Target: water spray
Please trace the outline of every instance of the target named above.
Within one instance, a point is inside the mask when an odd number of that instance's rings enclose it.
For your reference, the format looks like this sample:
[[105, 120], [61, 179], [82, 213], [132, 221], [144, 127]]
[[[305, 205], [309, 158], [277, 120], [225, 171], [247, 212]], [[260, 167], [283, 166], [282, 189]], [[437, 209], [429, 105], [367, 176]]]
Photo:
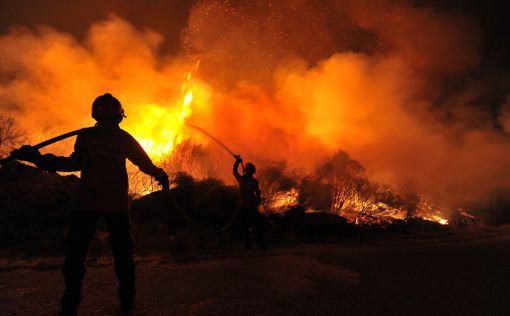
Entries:
[[185, 123], [187, 126], [197, 130], [208, 136], [208, 137], [214, 141], [223, 148], [231, 155], [235, 158], [240, 158], [240, 155], [236, 154], [231, 150], [223, 143], [218, 139], [203, 129], [195, 125], [189, 124], [190, 123]]
[[[195, 125], [187, 123], [185, 123], [187, 126], [197, 130], [201, 132], [207, 136], [214, 141], [224, 149], [231, 155], [236, 159], [240, 159], [242, 157], [238, 154], [236, 154], [231, 150], [222, 142], [218, 139], [203, 129]], [[243, 172], [244, 172], [245, 168], [244, 164], [242, 161], [241, 164]]]

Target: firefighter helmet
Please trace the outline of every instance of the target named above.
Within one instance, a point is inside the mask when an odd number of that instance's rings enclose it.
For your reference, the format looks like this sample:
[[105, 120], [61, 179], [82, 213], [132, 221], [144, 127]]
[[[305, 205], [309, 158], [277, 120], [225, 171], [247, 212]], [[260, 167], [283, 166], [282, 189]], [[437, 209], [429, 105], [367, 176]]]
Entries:
[[244, 170], [246, 174], [254, 174], [256, 171], [255, 165], [253, 163], [249, 162], [245, 164]]
[[119, 100], [113, 96], [109, 93], [104, 93], [106, 94], [100, 96], [95, 99], [92, 105], [92, 117], [97, 121], [108, 121], [112, 122], [119, 123], [126, 117], [124, 114], [124, 110]]

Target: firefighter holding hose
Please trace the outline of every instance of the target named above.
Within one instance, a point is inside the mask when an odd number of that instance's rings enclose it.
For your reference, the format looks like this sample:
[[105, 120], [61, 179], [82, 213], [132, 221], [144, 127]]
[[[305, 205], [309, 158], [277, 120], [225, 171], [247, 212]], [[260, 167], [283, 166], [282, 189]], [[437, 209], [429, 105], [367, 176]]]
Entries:
[[245, 163], [243, 175], [241, 175], [238, 170], [239, 166], [242, 162], [240, 155], [235, 155], [236, 160], [233, 167], [233, 173], [239, 184], [239, 211], [243, 224], [243, 230], [245, 246], [246, 249], [251, 249], [251, 231], [253, 234], [254, 239], [260, 249], [265, 250], [266, 246], [263, 237], [263, 219], [258, 209], [261, 201], [261, 193], [258, 182], [253, 176], [256, 171], [255, 166], [251, 163]]
[[163, 187], [168, 188], [169, 182], [167, 174], [161, 169], [155, 166], [147, 154], [136, 140], [127, 132], [118, 126], [125, 117], [121, 102], [108, 93], [96, 98], [92, 105], [92, 116], [97, 122], [96, 126], [84, 129], [79, 133], [74, 146], [74, 152], [68, 157], [60, 157], [50, 154], [43, 155], [36, 149], [27, 145], [12, 152], [11, 156], [17, 159], [34, 163], [37, 167], [49, 171], [81, 171], [81, 176], [74, 199], [74, 208], [70, 215], [70, 224], [66, 245], [65, 263], [62, 269], [65, 285], [65, 290], [61, 300], [62, 308], [61, 315], [76, 315], [81, 298], [82, 279], [85, 275], [84, 263], [89, 245], [94, 235], [98, 221], [101, 217], [107, 225], [114, 258], [114, 268], [119, 281], [118, 286], [122, 312], [130, 312], [133, 307], [135, 292], [135, 269], [133, 259], [133, 243], [131, 235], [129, 213], [128, 180], [125, 160], [128, 159], [145, 173], [154, 177]]

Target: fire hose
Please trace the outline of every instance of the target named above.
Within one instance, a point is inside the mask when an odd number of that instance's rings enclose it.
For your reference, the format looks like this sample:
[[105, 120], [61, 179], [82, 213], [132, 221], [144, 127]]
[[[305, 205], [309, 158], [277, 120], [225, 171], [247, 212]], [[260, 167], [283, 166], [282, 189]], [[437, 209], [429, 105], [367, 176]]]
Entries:
[[[209, 233], [219, 233], [225, 231], [232, 223], [238, 211], [239, 205], [237, 205], [227, 223], [223, 226], [217, 229], [209, 229], [202, 226], [189, 217], [186, 212], [182, 209], [172, 193], [167, 186], [162, 190], [167, 192], [170, 199], [176, 210], [180, 213], [182, 217], [186, 220], [193, 226], [201, 230], [205, 231]], [[81, 133], [85, 128], [66, 133], [52, 138], [32, 146], [35, 149], [40, 149], [55, 143], [63, 140], [77, 135]], [[240, 158], [240, 155], [237, 155], [230, 150], [229, 148], [216, 138], [201, 128], [195, 125], [187, 124], [190, 127], [198, 130], [212, 139], [229, 153], [236, 159]], [[5, 158], [0, 160], [0, 165], [10, 162], [16, 159], [14, 156], [9, 156]], [[244, 170], [244, 164], [243, 167]]]
[[191, 225], [200, 230], [204, 231], [208, 233], [220, 233], [228, 229], [232, 223], [234, 219], [237, 214], [239, 208], [239, 204], [237, 204], [231, 216], [224, 226], [221, 227], [217, 229], [213, 229], [207, 228], [199, 224], [189, 217], [187, 213], [183, 210], [178, 202], [170, 190], [163, 190], [167, 192], [168, 192], [168, 196], [170, 197], [170, 200], [174, 206], [184, 219], [190, 223]]
[[236, 154], [232, 151], [224, 144], [218, 139], [203, 129], [195, 125], [194, 125], [187, 123], [186, 124], [187, 126], [197, 130], [201, 132], [207, 136], [214, 141], [224, 149], [235, 158], [241, 158], [239, 157], [241, 156]]
[[[35, 149], [40, 149], [47, 146], [52, 144], [77, 135], [85, 129], [78, 129], [55, 137], [42, 142], [32, 146]], [[2, 165], [8, 162], [15, 160], [16, 158], [12, 156], [9, 156], [5, 158], [0, 160], [0, 165]]]
[[[169, 190], [170, 201], [171, 200], [173, 205], [184, 218], [191, 224], [200, 230], [205, 231], [209, 233], [220, 233], [226, 230], [232, 223], [234, 219], [237, 214], [239, 208], [239, 204], [237, 204], [231, 216], [225, 225], [217, 229], [212, 230], [204, 227], [192, 220], [181, 207], [173, 195]], [[195, 129], [199, 131], [207, 136], [219, 145], [224, 149], [231, 155], [236, 159], [240, 159], [240, 155], [236, 154], [231, 150], [223, 143], [218, 139], [203, 129], [197, 126], [192, 124], [186, 123], [188, 127]], [[242, 168], [244, 171], [244, 164], [242, 164]]]

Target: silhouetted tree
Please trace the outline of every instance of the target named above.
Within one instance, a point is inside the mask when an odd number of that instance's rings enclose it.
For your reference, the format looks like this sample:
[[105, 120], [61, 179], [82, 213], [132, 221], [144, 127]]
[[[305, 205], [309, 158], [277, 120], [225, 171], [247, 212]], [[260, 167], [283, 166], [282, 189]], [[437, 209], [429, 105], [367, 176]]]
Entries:
[[19, 146], [27, 140], [27, 136], [26, 132], [18, 128], [14, 119], [9, 117], [5, 117], [0, 114], [0, 156], [5, 156], [9, 154], [11, 150]]

